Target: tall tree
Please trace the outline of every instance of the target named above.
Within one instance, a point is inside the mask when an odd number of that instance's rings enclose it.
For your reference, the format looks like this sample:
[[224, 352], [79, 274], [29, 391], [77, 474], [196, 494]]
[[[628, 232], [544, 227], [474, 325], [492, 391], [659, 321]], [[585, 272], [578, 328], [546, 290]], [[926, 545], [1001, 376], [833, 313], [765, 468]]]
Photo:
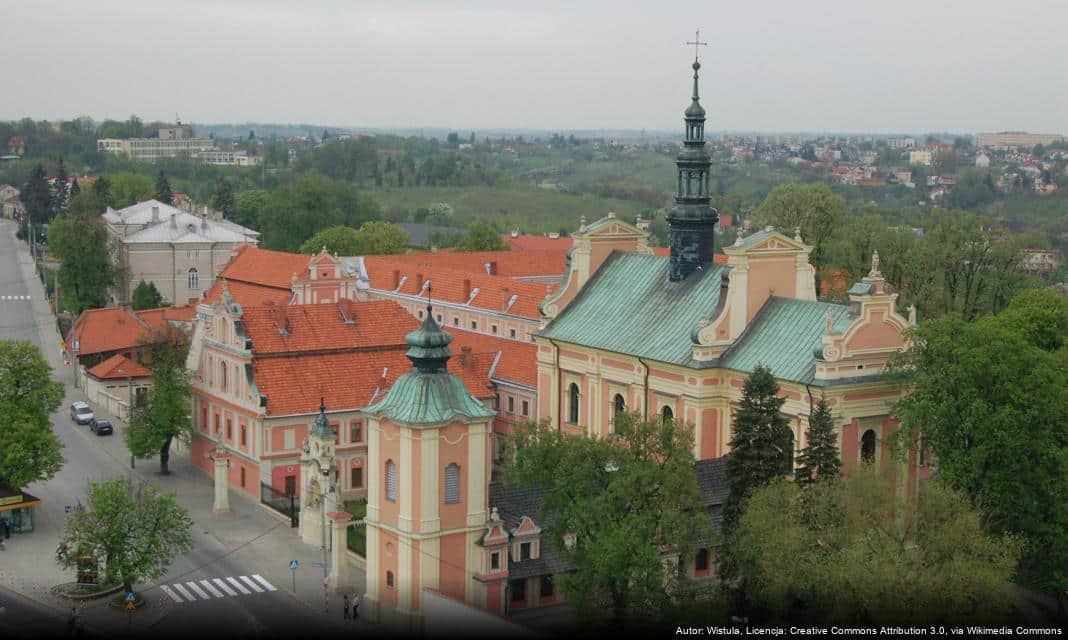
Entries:
[[34, 168], [27, 183], [21, 191], [20, 197], [27, 213], [23, 218], [19, 234], [23, 238], [29, 238], [29, 226], [39, 230], [40, 225], [50, 222], [52, 210], [52, 194], [46, 178], [46, 174], [42, 163], [37, 163]]
[[729, 550], [746, 582], [745, 594], [750, 613], [772, 624], [783, 622], [819, 625], [861, 625], [998, 624], [1010, 621], [1014, 614], [1012, 589], [1007, 589], [1020, 548], [1013, 536], [990, 535], [982, 530], [982, 513], [973, 509], [965, 495], [947, 488], [935, 479], [923, 484], [916, 500], [894, 501], [890, 482], [873, 469], [861, 469], [835, 481], [821, 482], [804, 489], [784, 480], [774, 481], [755, 491], [747, 502]]
[[712, 535], [708, 515], [694, 507], [702, 503], [694, 465], [692, 428], [669, 421], [645, 420], [629, 412], [615, 417], [618, 439], [575, 438], [543, 424], [520, 425], [513, 433], [508, 477], [519, 486], [545, 492], [539, 523], [556, 552], [567, 559], [574, 569], [556, 576], [560, 587], [584, 620], [596, 620], [607, 612], [614, 627], [621, 628], [632, 618], [654, 615], [686, 586], [670, 575], [662, 554], [665, 550], [689, 554], [699, 540]]
[[100, 202], [106, 207], [114, 205], [111, 199], [111, 183], [109, 177], [106, 175], [100, 175], [92, 186], [92, 190]]
[[108, 206], [119, 209], [153, 198], [155, 193], [152, 181], [148, 176], [126, 172], [112, 174], [109, 187], [110, 201], [105, 201]]
[[161, 169], [158, 175], [155, 187], [155, 199], [165, 204], [173, 204], [173, 193], [168, 179], [163, 170]]
[[1019, 294], [1004, 312], [968, 323], [956, 314], [913, 328], [908, 351], [892, 361], [891, 372], [906, 394], [895, 410], [903, 428], [897, 434], [898, 446], [915, 446], [922, 439], [937, 457], [939, 476], [952, 487], [965, 491], [988, 516], [984, 521], [992, 532], [1012, 532], [1028, 540], [1028, 564], [1047, 574], [1061, 598], [1068, 587], [1068, 483], [1068, 386], [1068, 302], [1052, 291], [1032, 290]]
[[825, 398], [821, 397], [815, 408], [810, 414], [806, 434], [806, 447], [799, 453], [795, 479], [798, 484], [806, 485], [836, 477], [839, 473], [841, 464], [832, 415]]
[[131, 303], [133, 310], [137, 311], [141, 310], [158, 308], [162, 306], [163, 300], [162, 296], [156, 287], [154, 283], [148, 282], [142, 279], [134, 290], [131, 299]]
[[463, 237], [455, 246], [460, 251], [497, 251], [508, 250], [509, 246], [502, 238], [500, 233], [489, 223], [479, 220], [472, 223]]
[[743, 504], [750, 492], [773, 479], [790, 473], [792, 464], [792, 435], [786, 418], [780, 411], [786, 399], [778, 396], [780, 388], [771, 371], [761, 364], [746, 378], [739, 407], [733, 418], [733, 434], [730, 444], [731, 452], [727, 460], [725, 468], [729, 493], [723, 509], [723, 531], [729, 536], [741, 513]]
[[63, 385], [52, 379], [51, 370], [38, 347], [27, 341], [3, 338], [0, 342], [0, 415], [4, 416], [0, 424], [0, 483], [19, 489], [33, 482], [52, 478], [62, 466], [61, 444], [53, 432], [49, 414], [57, 409], [63, 397]]
[[62, 155], [57, 164], [55, 179], [53, 186], [52, 209], [52, 217], [61, 213], [66, 210], [68, 204], [69, 192], [69, 178]]
[[69, 306], [71, 312], [78, 313], [85, 309], [103, 307], [107, 301], [107, 289], [117, 281], [120, 272], [110, 261], [107, 248], [109, 239], [106, 228], [100, 218], [103, 207], [95, 192], [87, 190], [73, 199], [67, 213], [55, 219], [48, 229], [48, 244], [60, 261], [58, 276], [63, 292], [63, 302]]
[[224, 176], [220, 176], [216, 183], [211, 205], [214, 210], [221, 212], [226, 220], [233, 220], [236, 212], [236, 201], [232, 185]]
[[300, 253], [313, 254], [317, 253], [325, 247], [328, 252], [343, 256], [398, 254], [403, 253], [408, 249], [411, 241], [408, 233], [398, 226], [387, 222], [379, 221], [372, 221], [363, 224], [358, 230], [344, 226], [330, 227], [315, 234], [300, 247]]
[[156, 487], [146, 484], [136, 484], [124, 477], [120, 476], [100, 483], [89, 483], [88, 506], [79, 503], [67, 520], [59, 542], [79, 551], [59, 557], [57, 562], [68, 568], [77, 565], [80, 559], [87, 556], [104, 565], [106, 585], [122, 584], [126, 592], [131, 592], [138, 582], [163, 577], [176, 554], [193, 550], [193, 540], [190, 532], [193, 522], [184, 508], [177, 503], [174, 493], [161, 493]]
[[380, 213], [377, 202], [350, 183], [333, 181], [315, 174], [306, 174], [299, 177], [293, 184], [281, 186], [271, 193], [266, 207], [260, 212], [259, 221], [265, 248], [288, 251], [295, 251], [306, 240], [320, 230], [333, 226], [344, 225], [358, 228], [366, 221], [379, 219]]
[[792, 235], [795, 228], [800, 228], [803, 240], [814, 247], [809, 257], [816, 269], [817, 291], [819, 291], [821, 272], [827, 265], [827, 244], [844, 214], [845, 202], [842, 197], [833, 193], [825, 183], [791, 184], [775, 186], [755, 213], [757, 219], [774, 226], [786, 235]]
[[188, 443], [192, 435], [192, 426], [189, 414], [190, 398], [189, 375], [185, 367], [187, 347], [184, 337], [178, 329], [171, 329], [153, 334], [151, 371], [153, 383], [144, 406], [135, 408], [125, 435], [127, 447], [135, 457], [142, 458], [159, 455], [161, 474], [169, 474], [170, 447], [175, 439]]

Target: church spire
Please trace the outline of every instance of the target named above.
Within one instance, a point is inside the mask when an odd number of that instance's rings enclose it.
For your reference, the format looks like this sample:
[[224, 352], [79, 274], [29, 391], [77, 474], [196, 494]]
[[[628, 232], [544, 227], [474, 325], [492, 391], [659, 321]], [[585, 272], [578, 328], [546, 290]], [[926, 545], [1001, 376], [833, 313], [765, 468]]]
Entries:
[[412, 362], [415, 369], [424, 373], [442, 373], [447, 371], [447, 362], [451, 356], [451, 352], [448, 347], [453, 338], [450, 334], [442, 330], [433, 317], [433, 311], [432, 304], [428, 301], [426, 308], [426, 315], [420, 327], [406, 336], [406, 341], [409, 346], [406, 355]]
[[681, 281], [694, 271], [711, 262], [714, 248], [714, 232], [718, 217], [717, 211], [710, 206], [710, 171], [711, 159], [706, 149], [704, 137], [705, 111], [699, 100], [699, 71], [701, 66], [697, 56], [698, 47], [708, 43], [700, 41], [699, 32], [694, 42], [686, 42], [695, 46], [695, 59], [692, 65], [693, 73], [693, 94], [691, 103], [684, 113], [685, 127], [685, 136], [682, 149], [676, 160], [678, 177], [675, 204], [666, 217], [670, 227], [670, 263], [669, 280]]

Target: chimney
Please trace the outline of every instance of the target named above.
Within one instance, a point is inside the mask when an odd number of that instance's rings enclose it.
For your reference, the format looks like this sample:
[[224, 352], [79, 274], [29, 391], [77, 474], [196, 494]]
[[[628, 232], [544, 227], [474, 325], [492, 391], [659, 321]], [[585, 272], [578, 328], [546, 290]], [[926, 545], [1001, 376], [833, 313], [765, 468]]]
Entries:
[[510, 290], [508, 287], [504, 287], [502, 291], [502, 311], [506, 311], [508, 307], [511, 296]]
[[463, 302], [466, 303], [470, 299], [471, 295], [471, 279], [464, 279], [463, 284], [464, 285]]
[[169, 224], [170, 228], [175, 229], [177, 228], [176, 219], [176, 213], [171, 212], [170, 217], [170, 222]]
[[152, 206], [151, 211], [152, 216], [151, 220], [154, 224], [159, 222], [159, 206]]
[[459, 362], [462, 367], [467, 368], [469, 363], [470, 356], [472, 352], [472, 348], [469, 346], [463, 346], [460, 353]]
[[417, 288], [420, 293], [423, 287], [424, 281], [424, 274], [420, 272], [416, 274], [417, 276]]
[[393, 290], [399, 288], [400, 284], [400, 269], [393, 269]]

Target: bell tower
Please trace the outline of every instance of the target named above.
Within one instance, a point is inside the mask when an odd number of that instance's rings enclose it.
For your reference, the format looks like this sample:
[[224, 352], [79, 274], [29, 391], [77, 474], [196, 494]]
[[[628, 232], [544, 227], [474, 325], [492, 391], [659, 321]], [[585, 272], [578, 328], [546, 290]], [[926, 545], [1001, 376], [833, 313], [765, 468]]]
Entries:
[[699, 70], [701, 66], [697, 58], [697, 46], [708, 44], [700, 41], [698, 36], [694, 42], [686, 43], [695, 45], [695, 60], [693, 64], [693, 92], [691, 105], [684, 111], [685, 127], [685, 138], [682, 149], [677, 157], [677, 185], [675, 203], [666, 218], [670, 226], [670, 262], [669, 279], [673, 282], [680, 281], [699, 268], [712, 262], [715, 226], [718, 220], [718, 213], [710, 204], [710, 169], [711, 161], [704, 138], [705, 112], [699, 101]]

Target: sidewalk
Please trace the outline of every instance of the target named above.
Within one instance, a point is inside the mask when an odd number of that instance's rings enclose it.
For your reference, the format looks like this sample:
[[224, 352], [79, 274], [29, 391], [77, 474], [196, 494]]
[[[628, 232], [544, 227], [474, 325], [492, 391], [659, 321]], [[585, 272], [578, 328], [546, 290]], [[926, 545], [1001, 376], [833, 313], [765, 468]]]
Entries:
[[[342, 594], [327, 594], [325, 615], [322, 569], [313, 565], [322, 561], [320, 547], [303, 544], [289, 521], [238, 490], [230, 490], [231, 513], [213, 514], [214, 482], [186, 457], [172, 453], [169, 476], [160, 476], [158, 459], [137, 461], [135, 470], [129, 467], [130, 458], [123, 442], [125, 422], [100, 410], [100, 416], [110, 418], [115, 428], [114, 436], [97, 437], [73, 430], [57, 433], [67, 442], [64, 451], [70, 469], [48, 482], [35, 485], [34, 490], [46, 495], [35, 532], [12, 538], [0, 559], [0, 584], [45, 605], [65, 619], [73, 603], [79, 608], [82, 622], [91, 630], [106, 631], [107, 635], [148, 632], [174, 610], [173, 602], [159, 589], [159, 585], [217, 575], [261, 575], [310, 614], [318, 614], [341, 625]], [[174, 560], [167, 575], [152, 583], [135, 586], [147, 603], [129, 617], [107, 606], [107, 598], [76, 603], [48, 593], [51, 586], [73, 580], [73, 571], [61, 569], [53, 559], [65, 518], [64, 507], [79, 496], [84, 501], [84, 484], [121, 474], [157, 485], [161, 490], [173, 492], [192, 518], [195, 550]], [[66, 366], [59, 347], [60, 338], [40, 280], [36, 276], [27, 248], [21, 241], [15, 244], [23, 281], [28, 289], [44, 357], [53, 368], [55, 378], [67, 386], [64, 402], [52, 419], [57, 432], [66, 427], [62, 420], [71, 401], [86, 399], [82, 390], [73, 388], [73, 364]], [[348, 567], [345, 593], [364, 592], [364, 575], [356, 567]], [[92, 470], [74, 478], [74, 460], [92, 465]], [[289, 561], [295, 559], [301, 564], [295, 574], [289, 570]], [[0, 225], [1, 232], [15, 233], [12, 225]], [[370, 624], [361, 619], [360, 627]], [[343, 627], [352, 632], [352, 624]]]

